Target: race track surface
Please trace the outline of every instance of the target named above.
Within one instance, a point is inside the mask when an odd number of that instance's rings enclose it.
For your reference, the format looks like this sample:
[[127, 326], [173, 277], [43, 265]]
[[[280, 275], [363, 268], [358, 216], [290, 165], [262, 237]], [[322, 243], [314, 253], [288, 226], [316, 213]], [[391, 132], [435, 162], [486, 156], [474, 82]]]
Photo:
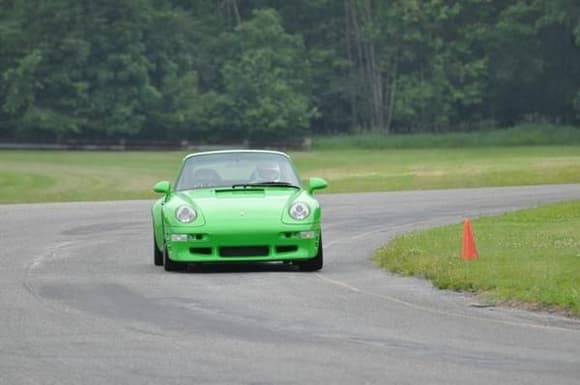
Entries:
[[396, 234], [418, 229], [555, 201], [580, 198], [580, 185], [562, 185], [437, 191], [324, 195], [320, 197], [324, 212], [325, 268], [319, 273], [302, 273], [287, 265], [256, 265], [191, 269], [185, 273], [168, 273], [152, 265], [152, 227], [149, 217], [150, 201], [16, 205], [0, 205], [0, 384], [139, 384], [447, 384], [580, 384], [580, 321], [506, 308], [474, 306], [475, 299], [467, 295], [437, 290], [423, 280], [395, 276], [378, 268], [370, 258], [374, 250]]

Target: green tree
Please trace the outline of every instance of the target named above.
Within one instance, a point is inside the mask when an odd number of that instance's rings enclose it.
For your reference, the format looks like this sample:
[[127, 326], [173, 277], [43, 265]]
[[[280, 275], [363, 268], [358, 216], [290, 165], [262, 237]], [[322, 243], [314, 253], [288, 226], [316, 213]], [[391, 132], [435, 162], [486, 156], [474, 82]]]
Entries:
[[387, 133], [431, 131], [470, 130], [497, 124], [504, 126], [530, 120], [563, 123], [580, 123], [580, 41], [580, 4], [575, 0], [472, 0], [452, 1], [430, 0], [341, 0], [104, 0], [97, 2], [86, 0], [0, 0], [0, 135], [51, 139], [73, 137], [86, 138], [132, 136], [147, 138], [184, 138], [205, 141], [237, 141], [247, 138], [287, 139], [307, 132], [322, 133], [373, 131]]
[[281, 24], [281, 19], [277, 12], [271, 9], [254, 11], [253, 18], [242, 23], [233, 33], [235, 42], [239, 50], [238, 55], [225, 63], [222, 71], [226, 98], [221, 101], [221, 111], [233, 127], [242, 132], [251, 140], [258, 141], [274, 138], [280, 139], [295, 136], [301, 136], [308, 130], [310, 118], [315, 114], [307, 91], [308, 69], [304, 46], [300, 37], [286, 33]]
[[46, 131], [59, 136], [63, 134], [79, 132], [84, 120], [77, 109], [86, 89], [80, 75], [79, 68], [86, 64], [88, 53], [88, 44], [73, 28], [69, 30], [65, 26], [79, 24], [78, 6], [63, 9], [63, 2], [33, 4], [29, 2], [14, 2], [10, 10], [10, 16], [13, 20], [13, 27], [21, 33], [7, 36], [6, 43], [7, 66], [3, 70], [4, 95], [3, 110], [9, 120], [17, 131], [24, 132]]
[[163, 4], [159, 1], [157, 7], [152, 12], [151, 22], [145, 27], [143, 39], [145, 46], [145, 55], [149, 64], [148, 71], [149, 83], [146, 88], [146, 97], [144, 101], [145, 112], [144, 135], [149, 137], [192, 138], [200, 135], [201, 104], [199, 88], [199, 77], [195, 67], [195, 62], [201, 54], [199, 46], [202, 39], [196, 34], [198, 22], [191, 12], [174, 5], [169, 1]]
[[488, 61], [484, 54], [476, 49], [479, 30], [480, 26], [471, 24], [470, 14], [478, 7], [484, 7], [484, 1], [472, 0], [464, 2], [446, 3], [434, 0], [427, 2], [399, 1], [399, 6], [392, 9], [391, 21], [398, 21], [402, 29], [391, 31], [391, 38], [399, 41], [398, 58], [399, 78], [396, 98], [393, 102], [393, 117], [396, 125], [415, 131], [442, 131], [452, 129], [460, 124], [464, 114], [474, 116], [484, 101], [484, 87]]
[[145, 0], [104, 1], [97, 4], [87, 1], [60, 0], [52, 2], [27, 2], [15, 3], [13, 15], [18, 17], [20, 30], [25, 32], [17, 41], [21, 48], [13, 50], [14, 64], [3, 73], [6, 89], [4, 111], [11, 116], [17, 129], [24, 132], [43, 130], [58, 136], [77, 133], [96, 135], [132, 134], [139, 132], [144, 120], [142, 101], [148, 82], [148, 63], [143, 54], [142, 27], [147, 21], [148, 6]]

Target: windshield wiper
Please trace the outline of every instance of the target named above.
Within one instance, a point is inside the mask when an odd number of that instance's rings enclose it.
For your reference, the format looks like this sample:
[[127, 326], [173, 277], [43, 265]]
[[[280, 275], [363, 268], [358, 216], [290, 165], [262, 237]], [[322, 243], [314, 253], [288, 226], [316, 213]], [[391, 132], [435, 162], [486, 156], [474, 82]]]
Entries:
[[241, 187], [245, 188], [250, 187], [289, 187], [298, 189], [302, 188], [300, 187], [287, 182], [273, 181], [265, 181], [263, 182], [248, 183], [240, 184], [235, 184], [231, 187], [234, 188]]

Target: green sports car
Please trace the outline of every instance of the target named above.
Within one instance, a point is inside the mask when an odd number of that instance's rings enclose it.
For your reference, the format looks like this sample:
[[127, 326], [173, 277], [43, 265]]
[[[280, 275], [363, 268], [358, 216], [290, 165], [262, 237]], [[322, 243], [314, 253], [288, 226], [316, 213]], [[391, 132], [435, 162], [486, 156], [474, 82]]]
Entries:
[[281, 261], [296, 264], [302, 271], [313, 271], [321, 269], [323, 265], [323, 252], [320, 219], [320, 205], [312, 195], [313, 191], [327, 187], [326, 181], [320, 178], [310, 178], [307, 187], [303, 188], [290, 158], [282, 152], [257, 150], [229, 150], [195, 153], [185, 157], [174, 188], [165, 180], [154, 185], [154, 191], [164, 195], [153, 205], [152, 214], [154, 237], [154, 265], [163, 265], [167, 271], [181, 270], [191, 263]]

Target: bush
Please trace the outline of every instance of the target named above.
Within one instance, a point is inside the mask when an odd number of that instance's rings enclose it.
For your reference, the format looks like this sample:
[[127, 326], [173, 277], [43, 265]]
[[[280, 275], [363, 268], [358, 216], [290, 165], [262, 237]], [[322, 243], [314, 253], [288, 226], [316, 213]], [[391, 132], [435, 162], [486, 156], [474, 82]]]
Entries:
[[526, 124], [513, 127], [491, 131], [486, 131], [462, 133], [386, 135], [378, 133], [373, 133], [357, 135], [318, 137], [313, 139], [313, 149], [325, 150], [349, 148], [374, 149], [415, 148], [448, 148], [502, 146], [556, 145], [575, 145], [580, 144], [580, 128], [569, 126]]

